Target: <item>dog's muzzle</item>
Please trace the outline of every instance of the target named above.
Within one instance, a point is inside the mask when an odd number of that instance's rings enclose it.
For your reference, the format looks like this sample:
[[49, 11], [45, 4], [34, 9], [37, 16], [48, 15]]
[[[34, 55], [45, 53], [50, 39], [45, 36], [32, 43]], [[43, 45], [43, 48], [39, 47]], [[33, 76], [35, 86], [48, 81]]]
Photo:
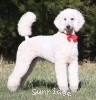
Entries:
[[69, 25], [66, 26], [66, 31], [70, 33], [70, 31], [71, 33], [73, 29], [74, 28]]

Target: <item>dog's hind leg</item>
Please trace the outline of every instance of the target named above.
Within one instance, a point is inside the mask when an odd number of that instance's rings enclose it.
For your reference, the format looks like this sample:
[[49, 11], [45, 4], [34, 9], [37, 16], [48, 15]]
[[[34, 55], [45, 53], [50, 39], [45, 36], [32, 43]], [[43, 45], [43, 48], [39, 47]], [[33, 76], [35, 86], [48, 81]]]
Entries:
[[19, 49], [17, 53], [17, 58], [15, 67], [13, 71], [8, 80], [8, 82], [7, 86], [10, 91], [16, 91], [20, 85], [21, 79], [27, 72], [33, 59], [36, 57], [34, 51], [35, 50], [31, 50], [28, 48], [24, 48], [26, 49], [23, 48], [21, 49]]

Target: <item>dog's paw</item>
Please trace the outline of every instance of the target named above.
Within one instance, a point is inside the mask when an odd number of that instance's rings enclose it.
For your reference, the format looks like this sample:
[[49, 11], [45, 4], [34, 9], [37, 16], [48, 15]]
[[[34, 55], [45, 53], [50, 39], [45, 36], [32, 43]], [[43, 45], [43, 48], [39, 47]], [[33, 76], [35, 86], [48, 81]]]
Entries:
[[20, 80], [15, 79], [11, 79], [9, 78], [8, 82], [7, 87], [11, 92], [15, 92], [18, 88], [20, 84]]
[[78, 90], [78, 86], [71, 86], [70, 89], [72, 92], [76, 92]]
[[63, 87], [59, 87], [59, 89], [63, 92], [65, 93], [70, 89], [66, 86], [61, 86]]
[[11, 92], [15, 92], [18, 88], [18, 86], [7, 86], [7, 87]]

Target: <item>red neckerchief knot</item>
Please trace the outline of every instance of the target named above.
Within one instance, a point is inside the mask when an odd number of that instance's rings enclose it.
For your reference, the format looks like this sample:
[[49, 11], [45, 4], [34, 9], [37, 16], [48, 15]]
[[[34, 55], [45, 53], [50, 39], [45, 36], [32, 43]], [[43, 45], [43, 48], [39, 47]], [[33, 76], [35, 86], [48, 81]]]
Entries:
[[67, 39], [70, 43], [71, 42], [71, 38], [75, 43], [77, 41], [78, 37], [79, 36], [75, 35], [69, 34], [63, 33], [67, 35]]

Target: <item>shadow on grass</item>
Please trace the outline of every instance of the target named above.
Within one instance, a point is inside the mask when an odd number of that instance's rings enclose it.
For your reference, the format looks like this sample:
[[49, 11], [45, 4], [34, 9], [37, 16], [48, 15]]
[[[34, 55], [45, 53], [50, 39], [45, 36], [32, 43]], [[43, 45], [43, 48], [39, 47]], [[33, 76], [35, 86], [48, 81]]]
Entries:
[[44, 80], [34, 80], [31, 82], [28, 81], [22, 89], [25, 90], [26, 90], [38, 87], [43, 87], [51, 89], [56, 88], [58, 87], [56, 83], [55, 82], [51, 83], [53, 82], [47, 82]]
[[[24, 90], [26, 90], [38, 87], [42, 87], [52, 89], [57, 88], [58, 90], [58, 86], [56, 82], [51, 83], [53, 82], [47, 82], [44, 80], [34, 80], [31, 82], [27, 81], [27, 83], [21, 88]], [[80, 90], [82, 86], [80, 86], [84, 83], [80, 82], [79, 85], [77, 92], [78, 91]], [[69, 89], [70, 88], [70, 84], [68, 84]]]
[[[26, 85], [21, 88], [24, 90], [26, 90], [38, 87], [42, 87], [52, 89], [57, 88], [58, 90], [58, 86], [56, 82], [51, 83], [53, 82], [47, 82], [44, 80], [34, 80], [31, 82], [27, 81], [27, 83], [25, 84]], [[79, 83], [78, 92], [80, 90], [82, 82], [81, 84], [81, 82]], [[70, 87], [69, 83], [68, 86]]]

